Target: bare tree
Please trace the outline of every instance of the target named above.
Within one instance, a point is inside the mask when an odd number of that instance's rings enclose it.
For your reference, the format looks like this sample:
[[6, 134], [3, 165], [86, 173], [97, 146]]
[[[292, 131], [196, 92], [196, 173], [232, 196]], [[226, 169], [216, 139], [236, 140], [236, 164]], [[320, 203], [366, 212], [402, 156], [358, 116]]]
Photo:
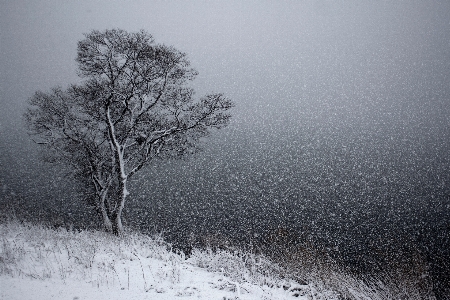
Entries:
[[48, 93], [37, 92], [30, 100], [30, 107], [25, 115], [31, 133], [39, 137], [38, 143], [44, 145], [53, 160], [62, 161], [72, 165], [77, 178], [92, 188], [95, 204], [102, 217], [105, 227], [116, 234], [120, 234], [124, 231], [121, 219], [128, 193], [127, 183], [130, 178], [156, 158], [180, 157], [197, 150], [201, 138], [207, 136], [212, 128], [222, 128], [228, 124], [230, 117], [229, 111], [234, 104], [221, 94], [211, 94], [197, 100], [193, 98], [194, 92], [187, 84], [195, 78], [197, 72], [191, 68], [185, 54], [171, 47], [155, 44], [151, 35], [144, 31], [131, 33], [118, 29], [102, 31], [94, 31], [85, 35], [85, 39], [78, 43], [78, 54], [79, 74], [84, 80], [82, 84], [70, 86], [66, 91], [57, 88]]

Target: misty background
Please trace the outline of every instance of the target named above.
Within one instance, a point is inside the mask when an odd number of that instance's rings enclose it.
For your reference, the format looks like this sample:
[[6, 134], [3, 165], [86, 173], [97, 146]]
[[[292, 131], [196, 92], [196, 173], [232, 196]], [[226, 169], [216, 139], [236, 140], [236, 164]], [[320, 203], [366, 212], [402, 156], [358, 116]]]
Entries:
[[59, 214], [74, 223], [79, 215], [85, 214], [83, 221], [90, 224], [96, 218], [63, 168], [42, 163], [37, 146], [26, 133], [22, 118], [28, 99], [36, 91], [79, 82], [75, 60], [77, 43], [89, 31], [119, 28], [129, 31], [148, 30], [157, 42], [172, 46], [187, 53], [192, 65], [200, 73], [193, 84], [198, 97], [210, 92], [222, 92], [236, 103], [232, 121], [228, 127], [213, 134], [204, 144], [204, 151], [181, 161], [161, 162], [141, 172], [142, 176], [132, 182], [131, 194], [125, 209], [126, 224], [145, 230], [161, 229], [169, 239], [183, 245], [192, 234], [219, 233], [244, 244], [278, 228], [288, 229], [300, 238], [320, 245], [349, 263], [376, 266], [372, 253], [405, 245], [420, 249], [431, 263], [438, 277], [449, 272], [450, 217], [450, 2], [445, 1], [153, 1], [14, 1], [0, 0], [0, 192], [4, 200], [21, 199], [27, 209], [43, 210], [48, 214]]

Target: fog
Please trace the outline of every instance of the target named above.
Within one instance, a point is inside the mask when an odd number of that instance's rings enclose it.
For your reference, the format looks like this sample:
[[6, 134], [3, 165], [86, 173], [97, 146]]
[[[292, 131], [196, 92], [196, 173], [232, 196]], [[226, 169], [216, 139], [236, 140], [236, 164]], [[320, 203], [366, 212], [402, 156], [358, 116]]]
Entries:
[[[55, 211], [80, 211], [82, 201], [62, 168], [40, 162], [37, 147], [26, 133], [22, 119], [27, 100], [36, 91], [78, 82], [75, 59], [77, 42], [92, 29], [120, 28], [130, 31], [145, 29], [153, 35], [157, 43], [171, 45], [187, 53], [193, 67], [200, 72], [193, 84], [198, 96], [211, 92], [222, 92], [236, 103], [231, 124], [225, 129], [215, 133], [204, 143], [204, 151], [182, 161], [163, 162], [149, 168], [133, 185], [126, 212], [128, 225], [150, 230], [155, 225], [173, 239], [201, 232], [219, 232], [244, 240], [279, 227], [290, 229], [303, 238], [317, 241], [351, 260], [364, 249], [385, 247], [394, 234], [427, 249], [429, 257], [448, 256], [450, 215], [450, 2], [444, 1], [323, 1], [148, 1], [2, 1], [0, 16], [1, 39], [0, 132], [0, 182], [4, 193], [18, 195], [33, 205], [58, 202], [60, 206]], [[448, 271], [449, 265], [443, 264], [441, 272]]]

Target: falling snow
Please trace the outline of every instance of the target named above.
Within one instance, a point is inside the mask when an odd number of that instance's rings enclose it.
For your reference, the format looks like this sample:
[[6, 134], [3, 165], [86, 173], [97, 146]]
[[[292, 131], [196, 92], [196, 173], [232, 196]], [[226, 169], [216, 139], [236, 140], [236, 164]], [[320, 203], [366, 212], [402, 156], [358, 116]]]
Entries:
[[102, 2], [66, 3], [52, 0], [21, 4], [11, 1], [2, 4], [0, 23], [1, 29], [0, 190], [0, 206], [13, 209], [16, 217], [76, 229], [99, 228], [98, 216], [86, 203], [86, 197], [70, 176], [70, 168], [45, 162], [21, 122], [27, 99], [37, 91], [77, 83], [75, 59], [77, 42], [91, 29], [122, 28], [130, 31], [147, 30], [160, 42], [184, 51], [199, 74], [193, 84], [197, 96], [220, 91], [236, 103], [229, 127], [212, 133], [203, 143], [203, 151], [181, 160], [157, 161], [128, 183], [129, 198], [124, 211], [124, 226], [145, 233], [159, 233], [179, 251], [189, 254], [193, 249], [210, 246], [259, 252], [286, 262], [290, 249], [312, 248], [357, 274], [375, 273], [402, 265], [414, 265], [431, 279], [439, 300], [450, 293], [450, 30], [450, 5], [445, 1], [291, 1], [283, 2], [229, 1], [222, 3], [171, 2], [108, 4]]

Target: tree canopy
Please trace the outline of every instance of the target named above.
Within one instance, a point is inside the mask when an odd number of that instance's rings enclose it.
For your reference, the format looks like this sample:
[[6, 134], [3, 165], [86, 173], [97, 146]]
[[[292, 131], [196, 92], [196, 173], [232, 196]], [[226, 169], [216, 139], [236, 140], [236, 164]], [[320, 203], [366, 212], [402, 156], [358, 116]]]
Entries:
[[82, 182], [93, 191], [93, 200], [107, 230], [120, 234], [123, 230], [121, 218], [127, 195], [127, 181], [140, 170], [157, 158], [165, 159], [173, 157], [180, 157], [198, 150], [202, 138], [208, 135], [213, 128], [220, 129], [228, 124], [231, 116], [229, 112], [234, 103], [222, 94], [209, 94], [199, 99], [194, 99], [194, 90], [188, 85], [197, 75], [185, 54], [171, 47], [154, 43], [153, 36], [142, 30], [133, 34], [119, 29], [100, 31], [93, 31], [85, 35], [85, 39], [79, 42], [77, 59], [80, 77], [84, 78], [81, 84], [73, 85], [66, 89], [56, 88], [47, 93], [37, 92], [30, 100], [30, 106], [25, 115], [31, 134], [39, 138], [35, 140], [46, 149], [47, 157], [54, 161], [70, 164], [74, 171], [75, 178]]

